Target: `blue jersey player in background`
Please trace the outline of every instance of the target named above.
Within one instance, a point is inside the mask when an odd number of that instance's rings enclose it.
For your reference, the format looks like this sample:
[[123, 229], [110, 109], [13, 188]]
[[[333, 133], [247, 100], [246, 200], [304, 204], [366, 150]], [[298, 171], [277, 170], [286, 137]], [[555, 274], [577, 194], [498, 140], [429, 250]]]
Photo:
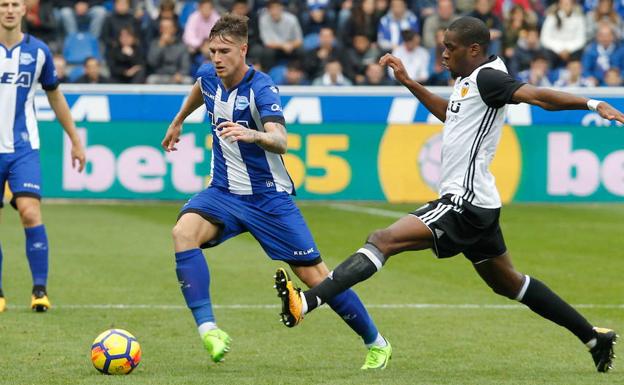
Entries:
[[[200, 67], [199, 77], [187, 100], [167, 130], [162, 146], [167, 151], [175, 151], [185, 118], [204, 103], [211, 121], [213, 140], [211, 171], [212, 180], [209, 187], [191, 198], [182, 208], [173, 232], [177, 276], [186, 302], [194, 317], [204, 345], [214, 362], [220, 362], [230, 348], [231, 340], [227, 333], [217, 326], [210, 299], [210, 273], [201, 249], [215, 246], [243, 232], [250, 232], [258, 241], [270, 258], [288, 263], [294, 272], [306, 285], [313, 287], [330, 274], [302, 216], [291, 197], [295, 189], [280, 155], [287, 150], [285, 124], [278, 91], [269, 77], [246, 64], [247, 42], [247, 18], [227, 15], [220, 19], [212, 29], [209, 43], [213, 64]], [[332, 299], [330, 306], [362, 338], [369, 349], [363, 369], [385, 368], [391, 354], [391, 346], [379, 333], [361, 301], [351, 289]]]
[[[85, 164], [85, 153], [75, 128], [66, 100], [59, 89], [50, 49], [42, 41], [21, 32], [21, 22], [27, 10], [23, 0], [0, 0], [0, 209], [3, 205], [2, 199], [7, 182], [13, 196], [10, 204], [17, 209], [25, 231], [26, 241], [26, 252], [33, 280], [31, 308], [39, 312], [46, 311], [51, 305], [47, 296], [48, 260], [48, 242], [45, 228], [42, 222], [40, 203], [41, 195], [41, 178], [39, 152], [39, 139], [34, 106], [35, 87], [39, 82], [45, 91], [51, 107], [72, 143], [71, 155], [73, 164], [82, 171]], [[0, 248], [0, 313], [6, 309], [6, 302], [2, 289], [2, 252]]]

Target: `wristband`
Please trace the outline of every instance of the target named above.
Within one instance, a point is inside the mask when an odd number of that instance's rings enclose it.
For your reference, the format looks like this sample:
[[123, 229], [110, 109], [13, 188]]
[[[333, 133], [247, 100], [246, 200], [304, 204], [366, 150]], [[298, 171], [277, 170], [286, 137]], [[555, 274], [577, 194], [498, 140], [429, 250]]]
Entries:
[[595, 112], [596, 111], [598, 106], [602, 101], [593, 99], [591, 99], [587, 101], [587, 105], [588, 109]]

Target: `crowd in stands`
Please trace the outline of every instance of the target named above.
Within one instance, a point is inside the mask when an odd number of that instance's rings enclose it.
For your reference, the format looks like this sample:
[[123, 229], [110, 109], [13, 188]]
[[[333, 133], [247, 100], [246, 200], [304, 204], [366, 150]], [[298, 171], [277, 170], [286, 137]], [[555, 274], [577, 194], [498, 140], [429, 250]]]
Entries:
[[462, 15], [474, 16], [484, 21], [491, 31], [490, 53], [504, 58], [512, 75], [525, 82], [541, 86], [621, 86], [624, 67], [624, 22], [624, 0], [404, 0], [198, 0], [194, 1], [156, 0], [26, 0], [28, 9], [24, 24], [25, 31], [45, 41], [53, 51], [56, 68], [61, 81], [81, 83], [191, 84], [200, 65], [210, 61], [207, 39], [213, 26], [225, 12], [249, 16], [249, 62], [272, 76], [276, 83], [282, 85], [395, 85], [392, 73], [378, 64], [379, 57], [388, 52], [400, 57], [412, 78], [427, 85], [449, 85], [453, 81], [441, 63], [445, 28]]

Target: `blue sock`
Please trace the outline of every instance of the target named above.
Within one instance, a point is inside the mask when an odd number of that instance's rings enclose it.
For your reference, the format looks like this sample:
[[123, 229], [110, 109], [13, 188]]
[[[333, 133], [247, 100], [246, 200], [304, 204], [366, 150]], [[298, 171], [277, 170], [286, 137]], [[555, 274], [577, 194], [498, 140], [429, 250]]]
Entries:
[[33, 285], [47, 286], [48, 270], [48, 241], [44, 224], [33, 227], [25, 228], [26, 242], [26, 255], [29, 263], [33, 281]]
[[209, 290], [210, 282], [210, 276], [208, 266], [202, 252], [199, 248], [195, 248], [181, 252], [175, 253], [176, 263], [176, 273], [187, 305], [192, 312], [198, 326], [205, 322], [215, 322], [211, 302]]
[[334, 297], [327, 302], [330, 307], [362, 338], [365, 344], [373, 343], [378, 335], [378, 331], [375, 325], [363, 304], [357, 295], [352, 289], [349, 289]]

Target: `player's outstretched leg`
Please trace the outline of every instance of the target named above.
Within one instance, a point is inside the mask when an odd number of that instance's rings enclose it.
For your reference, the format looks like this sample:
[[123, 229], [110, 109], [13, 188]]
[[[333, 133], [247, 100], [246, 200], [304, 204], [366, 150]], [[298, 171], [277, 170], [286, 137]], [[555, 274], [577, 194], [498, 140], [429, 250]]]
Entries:
[[594, 327], [575, 309], [555, 293], [547, 286], [536, 278], [521, 274], [514, 269], [508, 254], [503, 255], [474, 265], [480, 275], [496, 293], [518, 301], [524, 304], [537, 314], [567, 329], [578, 337], [580, 341], [588, 347], [598, 371], [605, 372], [611, 368], [614, 356], [613, 349], [617, 336], [613, 330]]
[[175, 253], [176, 263], [176, 272], [184, 298], [195, 319], [204, 346], [209, 353], [214, 362], [220, 362], [224, 360], [224, 356], [230, 349], [231, 339], [227, 333], [217, 327], [212, 307], [209, 289], [210, 285], [210, 276], [208, 267], [202, 251], [198, 248]]
[[367, 279], [380, 269], [385, 261], [383, 254], [372, 244], [368, 243], [336, 267], [334, 271], [324, 280], [319, 284], [304, 292], [293, 283], [284, 269], [278, 269], [275, 278], [275, 287], [282, 302], [282, 322], [288, 327], [294, 327], [302, 321], [305, 314], [313, 310], [358, 283]]

